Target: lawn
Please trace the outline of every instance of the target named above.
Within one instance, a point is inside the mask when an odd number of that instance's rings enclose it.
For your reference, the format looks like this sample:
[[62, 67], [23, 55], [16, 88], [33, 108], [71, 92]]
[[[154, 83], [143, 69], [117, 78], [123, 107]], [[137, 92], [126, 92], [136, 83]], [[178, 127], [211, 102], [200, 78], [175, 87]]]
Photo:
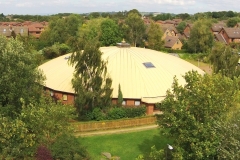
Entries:
[[134, 160], [137, 156], [141, 154], [146, 155], [144, 154], [149, 154], [150, 151], [152, 146], [155, 145], [158, 150], [167, 146], [167, 144], [171, 144], [171, 141], [167, 140], [164, 136], [161, 136], [160, 131], [160, 129], [150, 129], [152, 130], [147, 130], [135, 132], [118, 134], [106, 135], [97, 136], [85, 137], [79, 137], [78, 139], [83, 145], [87, 147], [87, 149], [91, 156], [93, 160], [100, 160], [102, 156], [101, 155], [102, 152], [108, 152], [112, 154], [112, 156], [118, 156], [123, 160]]

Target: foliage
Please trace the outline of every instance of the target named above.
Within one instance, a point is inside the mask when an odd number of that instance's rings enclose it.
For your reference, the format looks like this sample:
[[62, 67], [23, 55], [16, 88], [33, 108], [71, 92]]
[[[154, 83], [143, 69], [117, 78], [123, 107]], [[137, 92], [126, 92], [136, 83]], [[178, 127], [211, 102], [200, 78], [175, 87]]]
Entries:
[[187, 23], [183, 21], [179, 23], [176, 27], [177, 31], [182, 34], [183, 34], [185, 28], [187, 24], [185, 24]]
[[43, 54], [46, 59], [52, 59], [65, 54], [69, 52], [70, 51], [70, 47], [68, 45], [64, 44], [55, 43], [55, 44], [49, 47], [45, 47], [42, 51], [43, 51]]
[[128, 14], [126, 20], [125, 18], [125, 23], [123, 27], [124, 29], [125, 39], [131, 43], [135, 48], [136, 46], [136, 45], [141, 43], [143, 35], [145, 31], [145, 26], [143, 21], [140, 16], [137, 13], [131, 12], [129, 13]]
[[40, 40], [43, 41], [49, 45], [52, 45], [56, 43], [56, 42], [60, 43], [64, 43], [68, 44], [68, 41], [72, 38], [77, 36], [78, 29], [81, 24], [83, 23], [83, 19], [80, 15], [74, 14], [69, 14], [71, 15], [64, 17], [66, 18], [59, 17], [57, 16], [52, 18], [49, 22], [48, 28], [41, 33]]
[[99, 43], [95, 41], [88, 41], [84, 47], [84, 50], [82, 51], [79, 49], [75, 51], [70, 58], [70, 64], [75, 66], [75, 70], [74, 77], [72, 80], [72, 84], [76, 94], [75, 104], [77, 108], [79, 113], [80, 113], [85, 109], [92, 111], [96, 106], [102, 109], [106, 109], [111, 103], [112, 88], [111, 90], [112, 81], [107, 75], [107, 71], [106, 62], [102, 60], [101, 56], [102, 54], [99, 49]]
[[239, 21], [240, 23], [240, 18], [238, 17], [232, 17], [234, 18], [229, 18], [227, 21], [227, 26], [230, 27], [234, 27]]
[[166, 133], [169, 137], [174, 137], [173, 148], [174, 148], [173, 155], [174, 159], [212, 159], [216, 157], [217, 153], [217, 149], [221, 140], [221, 135], [215, 127], [217, 122], [226, 120], [225, 113], [236, 104], [239, 87], [239, 80], [235, 78], [233, 79], [219, 75], [213, 75], [211, 76], [207, 74], [201, 75], [194, 71], [186, 73], [184, 77], [186, 81], [186, 85], [182, 86], [179, 85], [176, 77], [172, 85], [172, 89], [167, 91], [166, 97], [162, 103], [158, 105], [159, 109], [165, 114], [159, 115], [159, 125], [165, 129]]
[[37, 148], [36, 155], [36, 160], [53, 160], [51, 153], [51, 152], [46, 146], [42, 145], [41, 145]]
[[144, 106], [129, 106], [127, 107], [115, 107], [110, 109], [107, 113], [106, 118], [111, 120], [113, 119], [130, 118], [140, 117], [145, 115], [146, 113], [146, 107]]
[[162, 39], [163, 33], [161, 28], [158, 24], [151, 22], [150, 26], [149, 27], [148, 34], [147, 32], [148, 37], [147, 40], [148, 48], [155, 50], [159, 50], [158, 51], [163, 47], [164, 41]]
[[82, 159], [86, 160], [90, 159], [90, 158], [87, 151], [86, 150], [80, 143], [81, 142], [77, 140], [77, 138], [72, 135], [64, 134], [60, 136], [59, 136], [53, 144], [52, 144], [50, 148], [52, 153], [52, 155], [54, 159], [71, 160], [78, 160]]
[[217, 130], [221, 133], [221, 141], [218, 147], [217, 154], [218, 159], [229, 160], [231, 160], [240, 159], [240, 153], [239, 149], [240, 145], [240, 122], [240, 113], [239, 108], [233, 108], [235, 109], [230, 112], [230, 116], [228, 120], [226, 121], [222, 121], [216, 125]]
[[[92, 19], [88, 21], [82, 25], [80, 27], [78, 31], [78, 38], [77, 42], [79, 46], [80, 49], [83, 49], [87, 42], [94, 40], [99, 40], [101, 35], [101, 25], [103, 21], [108, 20], [104, 18], [98, 18], [96, 19]], [[102, 39], [106, 39], [104, 38], [102, 37]], [[114, 34], [116, 33], [115, 31]]]
[[[38, 148], [42, 145], [46, 146], [47, 148], [51, 150], [51, 148], [55, 143], [61, 143], [57, 141], [62, 141], [60, 137], [63, 135], [71, 135], [73, 131], [69, 124], [69, 120], [75, 117], [75, 108], [58, 103], [52, 102], [52, 99], [43, 98], [40, 103], [34, 102], [28, 105], [23, 105], [22, 109], [17, 118], [13, 119], [10, 118], [1, 114], [0, 123], [1, 124], [0, 131], [0, 141], [1, 139], [0, 153], [3, 157], [7, 157], [17, 159], [22, 159], [35, 156], [36, 150], [38, 153]], [[69, 146], [73, 146], [76, 145], [71, 142], [73, 141], [67, 141]], [[54, 153], [57, 152], [55, 148]], [[87, 151], [81, 150], [83, 152]], [[73, 154], [73, 151], [70, 152]], [[60, 152], [63, 150], [58, 151]]]
[[101, 25], [101, 29], [100, 33], [101, 31], [100, 39], [99, 39], [102, 46], [111, 46], [116, 45], [117, 42], [120, 42], [122, 37], [119, 27], [113, 20], [109, 19], [106, 19], [102, 21]]
[[213, 34], [212, 34], [210, 29], [209, 28], [211, 27], [211, 23], [207, 20], [205, 20], [201, 19], [201, 20], [196, 21], [193, 26], [190, 33], [190, 37], [188, 41], [188, 48], [189, 52], [194, 53], [205, 53], [210, 50], [213, 45]]
[[231, 47], [221, 43], [216, 43], [216, 44], [213, 48], [209, 58], [211, 63], [213, 66], [213, 72], [216, 73], [220, 73], [225, 76], [231, 77], [231, 78], [235, 76], [239, 76], [240, 72], [240, 67], [238, 66], [239, 56], [237, 51], [231, 48]]
[[86, 116], [87, 119], [85, 120], [89, 120], [100, 121], [106, 119], [105, 116], [105, 115], [101, 109], [97, 107], [92, 110], [94, 111], [87, 111]]
[[146, 106], [144, 105], [140, 105], [142, 106], [135, 106], [125, 107], [124, 109], [126, 113], [126, 117], [129, 118], [140, 117], [146, 115]]
[[107, 114], [107, 119], [111, 120], [116, 119], [121, 119], [126, 117], [126, 110], [125, 112], [124, 108], [115, 107], [111, 109], [110, 110]]
[[173, 19], [174, 16], [172, 14], [168, 13], [164, 13], [162, 14], [158, 14], [157, 16], [153, 17], [153, 20], [157, 21], [160, 20], [165, 21], [166, 20]]
[[18, 112], [20, 112], [22, 106], [21, 99], [24, 99], [25, 103], [29, 104], [32, 99], [38, 100], [42, 92], [42, 88], [40, 84], [42, 84], [44, 79], [42, 73], [37, 69], [37, 62], [35, 57], [30, 53], [26, 52], [24, 47], [22, 43], [17, 40], [12, 38], [8, 39], [0, 35], [0, 70], [1, 74], [0, 83], [0, 107], [3, 113], [3, 109], [6, 114], [14, 116]]
[[120, 84], [119, 83], [118, 92], [118, 97], [117, 102], [117, 106], [122, 106], [123, 98], [123, 94], [122, 93]]

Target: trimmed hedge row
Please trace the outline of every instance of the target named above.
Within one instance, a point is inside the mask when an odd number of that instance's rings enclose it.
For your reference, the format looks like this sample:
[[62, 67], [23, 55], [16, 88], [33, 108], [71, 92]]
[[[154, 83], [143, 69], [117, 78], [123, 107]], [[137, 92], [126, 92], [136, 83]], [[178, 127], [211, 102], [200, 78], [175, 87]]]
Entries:
[[142, 106], [137, 106], [119, 107], [114, 107], [110, 109], [110, 110], [105, 113], [99, 108], [94, 108], [92, 112], [87, 112], [84, 119], [89, 121], [90, 120], [98, 121], [105, 120], [110, 120], [126, 118], [131, 118], [145, 116], [146, 114], [146, 108], [143, 104]]

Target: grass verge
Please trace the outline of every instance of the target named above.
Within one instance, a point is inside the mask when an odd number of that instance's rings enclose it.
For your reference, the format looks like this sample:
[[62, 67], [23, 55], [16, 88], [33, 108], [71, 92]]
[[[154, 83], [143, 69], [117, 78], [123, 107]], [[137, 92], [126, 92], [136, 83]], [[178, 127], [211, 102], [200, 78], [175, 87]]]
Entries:
[[167, 139], [163, 136], [160, 133], [160, 129], [158, 128], [156, 129], [146, 130], [142, 131], [127, 133], [118, 134], [106, 135], [99, 136], [85, 137], [79, 137], [78, 139], [81, 143], [82, 145], [86, 146], [89, 153], [93, 160], [98, 160], [102, 158], [101, 153], [103, 152], [107, 152], [111, 153], [112, 156], [118, 156], [123, 160], [134, 160], [139, 154], [148, 155], [150, 151], [152, 146], [155, 145], [158, 150], [164, 148], [167, 144], [171, 144], [171, 141]]

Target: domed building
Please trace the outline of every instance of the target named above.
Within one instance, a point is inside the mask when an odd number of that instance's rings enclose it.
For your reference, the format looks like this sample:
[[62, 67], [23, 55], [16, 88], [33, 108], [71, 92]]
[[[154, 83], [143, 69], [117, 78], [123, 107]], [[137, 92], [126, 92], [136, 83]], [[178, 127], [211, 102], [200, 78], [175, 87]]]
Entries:
[[[113, 90], [112, 97], [112, 102], [117, 104], [118, 92], [119, 83], [120, 84], [123, 97], [123, 105], [130, 106], [137, 106], [143, 104], [147, 106], [147, 114], [153, 114], [155, 104], [162, 101], [165, 97], [167, 90], [171, 88], [174, 76], [176, 76], [180, 85], [184, 85], [185, 81], [182, 76], [189, 71], [194, 70], [201, 74], [205, 73], [204, 71], [188, 62], [181, 59], [175, 56], [157, 51], [143, 48], [131, 47], [124, 43], [120, 43], [116, 46], [106, 47], [101, 47], [100, 49], [102, 53], [102, 59], [108, 62], [107, 65], [108, 74], [112, 79], [112, 86]], [[56, 58], [45, 63], [38, 67], [46, 74], [45, 88], [50, 91], [51, 96], [53, 96], [58, 99], [62, 99], [64, 104], [74, 104], [74, 97], [75, 93], [71, 83], [73, 76], [74, 68], [68, 64], [68, 60], [70, 53]]]

